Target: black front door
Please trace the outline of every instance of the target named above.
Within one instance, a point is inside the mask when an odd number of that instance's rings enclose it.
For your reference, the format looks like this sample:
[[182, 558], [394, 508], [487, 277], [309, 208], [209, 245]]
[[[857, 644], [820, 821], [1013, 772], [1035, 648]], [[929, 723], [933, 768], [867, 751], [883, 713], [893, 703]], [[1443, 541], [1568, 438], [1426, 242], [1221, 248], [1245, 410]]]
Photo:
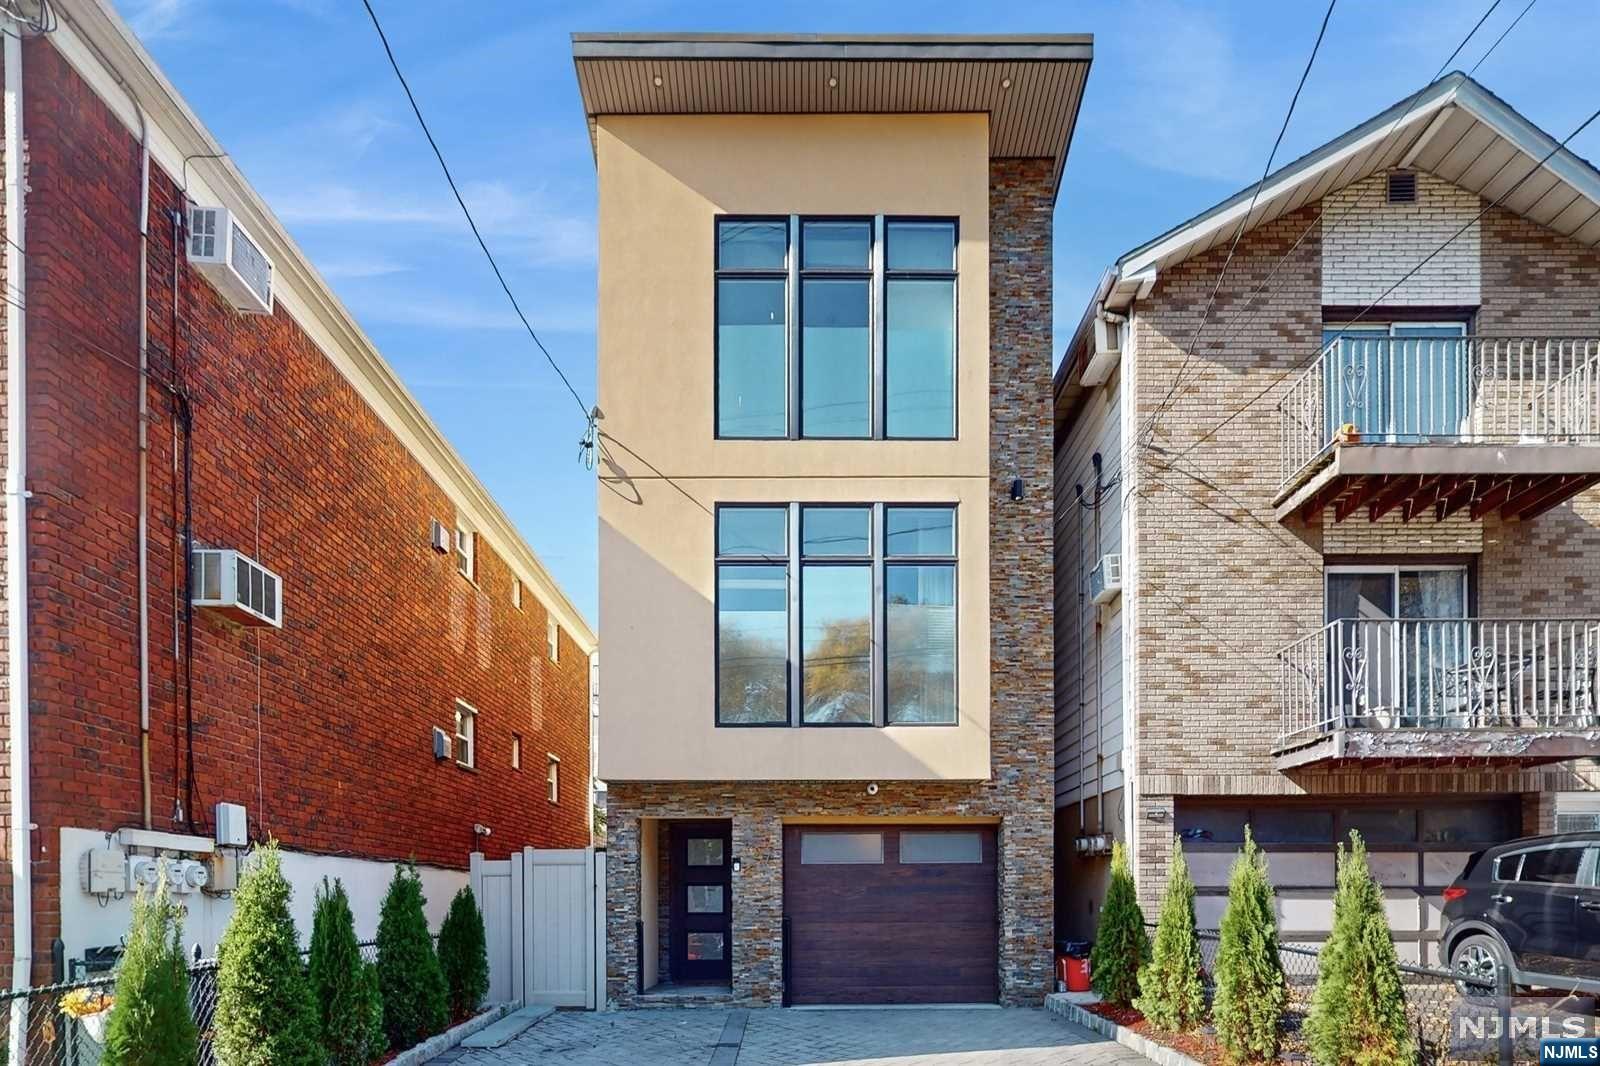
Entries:
[[678, 823], [671, 826], [670, 882], [672, 894], [670, 918], [671, 976], [675, 982], [727, 982], [731, 980], [731, 823], [723, 821], [702, 823]]

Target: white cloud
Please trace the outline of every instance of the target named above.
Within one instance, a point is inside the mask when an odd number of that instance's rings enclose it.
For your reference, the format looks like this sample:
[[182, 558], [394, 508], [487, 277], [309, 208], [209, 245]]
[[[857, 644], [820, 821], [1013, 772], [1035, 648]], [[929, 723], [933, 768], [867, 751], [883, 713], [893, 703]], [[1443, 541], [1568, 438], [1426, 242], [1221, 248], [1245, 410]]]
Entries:
[[372, 278], [407, 272], [412, 267], [395, 259], [378, 254], [355, 253], [325, 257], [314, 260], [318, 269], [326, 279], [351, 279]]

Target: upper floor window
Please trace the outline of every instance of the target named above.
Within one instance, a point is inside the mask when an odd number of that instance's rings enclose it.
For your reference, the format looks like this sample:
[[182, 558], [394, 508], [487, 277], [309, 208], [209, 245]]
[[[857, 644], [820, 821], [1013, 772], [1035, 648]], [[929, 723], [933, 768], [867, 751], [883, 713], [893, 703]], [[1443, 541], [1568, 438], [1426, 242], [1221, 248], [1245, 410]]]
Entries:
[[476, 533], [458, 525], [454, 536], [455, 548], [454, 552], [458, 572], [470, 580], [476, 580]]
[[724, 725], [862, 725], [953, 724], [956, 720], [955, 509], [948, 505], [780, 504], [718, 507], [717, 515], [717, 719]]
[[461, 700], [457, 700], [455, 711], [455, 750], [457, 763], [464, 767], [471, 768], [475, 766], [475, 734], [477, 711], [473, 706]]
[[949, 219], [809, 218], [723, 218], [716, 225], [716, 434], [721, 439], [953, 439], [956, 434], [956, 224]]

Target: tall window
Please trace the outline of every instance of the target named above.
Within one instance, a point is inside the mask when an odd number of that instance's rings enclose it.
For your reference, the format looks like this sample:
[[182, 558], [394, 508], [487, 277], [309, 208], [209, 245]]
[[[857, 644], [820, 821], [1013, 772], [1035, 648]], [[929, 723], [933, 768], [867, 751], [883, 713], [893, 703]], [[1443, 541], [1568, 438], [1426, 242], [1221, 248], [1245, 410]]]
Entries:
[[787, 577], [788, 509], [783, 506], [718, 508], [717, 519], [716, 601], [717, 605], [717, 713], [719, 723], [743, 725], [782, 724], [788, 722], [788, 584]]
[[457, 699], [455, 711], [455, 736], [456, 760], [460, 765], [470, 768], [475, 766], [475, 726], [477, 711], [473, 706]]
[[722, 438], [786, 439], [953, 439], [956, 434], [956, 226], [953, 220], [884, 218], [723, 218], [716, 229], [716, 434]]
[[945, 724], [956, 723], [956, 570], [955, 509], [949, 505], [861, 504], [771, 505], [721, 505], [717, 511], [717, 719], [723, 725], [851, 726]]

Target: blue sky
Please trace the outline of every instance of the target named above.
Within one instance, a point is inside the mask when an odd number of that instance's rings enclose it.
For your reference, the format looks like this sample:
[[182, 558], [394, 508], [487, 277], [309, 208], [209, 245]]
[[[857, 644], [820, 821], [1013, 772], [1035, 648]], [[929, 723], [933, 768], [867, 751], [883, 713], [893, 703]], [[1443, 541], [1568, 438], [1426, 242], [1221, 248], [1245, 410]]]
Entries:
[[[1170, 0], [938, 5], [880, 0], [708, 3], [373, 0], [413, 88], [519, 300], [586, 400], [594, 389], [595, 175], [572, 70], [568, 33], [579, 30], [679, 30], [861, 32], [1093, 32], [1096, 56], [1056, 215], [1055, 324], [1057, 354], [1103, 268], [1117, 255], [1257, 179], [1325, 9], [1319, 0], [1184, 4]], [[518, 325], [468, 232], [395, 82], [359, 0], [114, 0], [169, 76], [229, 151], [587, 617], [597, 621], [595, 485], [576, 457], [582, 426], [576, 407]], [[1489, 0], [1341, 0], [1280, 154], [1281, 163], [1327, 140], [1420, 87], [1487, 7]], [[1475, 75], [1559, 140], [1600, 104], [1591, 80], [1600, 27], [1593, 0], [1540, 0]], [[1527, 1], [1504, 0], [1454, 66], [1470, 69]], [[1599, 123], [1571, 145], [1586, 158], [1600, 157]]]

